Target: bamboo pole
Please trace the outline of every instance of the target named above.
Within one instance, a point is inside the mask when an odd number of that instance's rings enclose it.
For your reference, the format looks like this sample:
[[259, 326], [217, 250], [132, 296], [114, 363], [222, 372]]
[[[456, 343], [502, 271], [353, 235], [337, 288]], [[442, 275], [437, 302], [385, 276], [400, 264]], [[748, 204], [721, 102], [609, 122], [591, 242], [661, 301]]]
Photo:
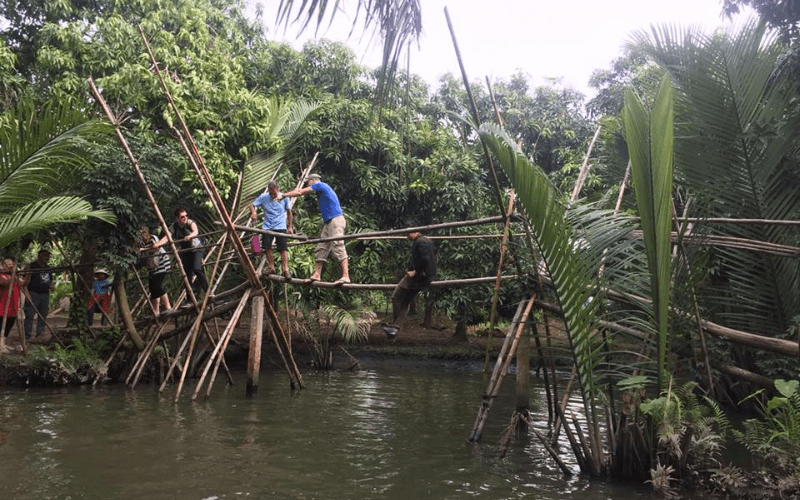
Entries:
[[[788, 340], [775, 338], [765, 335], [746, 332], [726, 327], [704, 319], [702, 325], [705, 331], [712, 336], [739, 345], [756, 348], [775, 353], [793, 357], [800, 357], [800, 347], [797, 342]], [[650, 304], [650, 299], [630, 294], [625, 294], [602, 286], [599, 290], [609, 298], [631, 304]], [[605, 326], [641, 338], [644, 334], [640, 331], [611, 322], [601, 322], [600, 326]], [[537, 306], [541, 307], [561, 315], [560, 307], [537, 300]], [[689, 314], [680, 310], [673, 310], [678, 314], [685, 317], [693, 317]]]
[[[210, 345], [216, 345], [209, 330], [205, 328], [206, 324], [203, 320], [203, 315], [198, 313], [190, 335], [191, 339], [183, 368], [174, 399], [175, 404], [178, 401], [185, 378], [189, 372], [189, 369], [195, 345], [197, 334], [200, 328], [204, 329]], [[200, 312], [205, 311], [211, 294], [205, 293], [200, 308]], [[218, 251], [216, 260], [212, 270], [212, 279], [218, 266], [219, 260], [223, 253]], [[223, 246], [227, 239], [228, 233], [223, 236]]]
[[[252, 290], [248, 289], [242, 296], [237, 307], [221, 337], [221, 338], [208, 358], [204, 369], [199, 379], [194, 392], [191, 396], [191, 400], [195, 400], [202, 386], [211, 366], [219, 362], [218, 357], [224, 357], [224, 352], [230, 339], [232, 336], [239, 319], [252, 294]], [[213, 377], [208, 386], [209, 393], [213, 384]]]
[[[323, 288], [332, 288], [348, 290], [393, 290], [397, 284], [364, 284], [360, 283], [338, 284], [334, 282], [314, 281], [310, 283], [307, 279], [297, 278], [286, 279], [282, 275], [272, 274], [265, 277], [272, 281], [289, 283], [295, 285], [302, 285]], [[432, 282], [428, 288], [445, 288], [455, 286], [461, 286], [492, 283], [496, 280], [495, 276], [484, 277], [438, 281]], [[518, 275], [502, 275], [502, 280], [516, 279]]]
[[[43, 323], [48, 332], [55, 337], [57, 341], [62, 347], [67, 347], [62, 340], [57, 334], [54, 329], [50, 327], [50, 326], [45, 319], [34, 305], [32, 300], [28, 292], [26, 287], [20, 287], [20, 291], [27, 301], [29, 301], [34, 312], [34, 314], [42, 318]], [[25, 343], [23, 343], [23, 347], [25, 350]]]
[[[712, 235], [679, 235], [675, 232], [671, 232], [671, 241], [675, 243], [682, 241], [686, 243], [699, 245], [720, 247], [744, 250], [757, 251], [769, 254], [787, 257], [795, 257], [800, 256], [800, 247], [793, 246], [736, 237]], [[638, 238], [642, 238], [642, 231], [638, 230], [631, 231], [631, 237]]]
[[[300, 242], [290, 242], [288, 246], [303, 244], [313, 244], [330, 241], [339, 240], [354, 240], [395, 235], [406, 235], [410, 232], [425, 232], [439, 230], [497, 223], [495, 224], [504, 223], [506, 219], [505, 215], [484, 218], [435, 224], [429, 225], [369, 232], [357, 233], [335, 237], [319, 238], [309, 239], [304, 235], [289, 235], [261, 229], [234, 224], [233, 227], [237, 230], [254, 233], [273, 235], [282, 235], [290, 239], [304, 240]], [[519, 214], [511, 214], [512, 222], [520, 222], [524, 218]]]
[[[509, 192], [509, 202], [504, 223], [503, 236], [500, 246], [500, 254], [498, 263], [490, 313], [489, 327], [490, 331], [494, 329], [496, 318], [497, 303], [499, 294], [505, 257], [505, 252], [507, 248], [508, 235], [510, 223], [510, 218], [513, 210], [515, 199], [515, 193], [513, 189]], [[490, 361], [490, 354], [492, 343], [492, 337], [490, 334], [487, 338], [483, 371], [488, 373], [488, 369]]]
[[539, 432], [535, 428], [529, 420], [526, 420], [529, 428], [539, 440], [557, 464], [564, 474], [565, 476], [570, 477], [572, 476], [572, 472], [566, 464], [562, 461], [553, 447], [548, 443], [546, 438]]
[[[447, 7], [445, 7], [444, 11], [459, 66], [461, 71], [462, 79], [464, 85], [469, 99], [473, 118], [476, 128], [480, 126], [481, 122], [476, 103], [475, 102], [467, 76], [453, 27]], [[492, 177], [498, 204], [499, 213], [504, 213], [504, 208], [500, 186], [494, 166], [493, 161], [485, 142], [481, 137], [481, 143]]]
[[575, 201], [578, 199], [586, 178], [590, 169], [589, 161], [592, 149], [599, 136], [601, 129], [601, 125], [598, 124], [585, 156], [570, 198], [571, 201]]
[[[500, 387], [516, 351], [521, 334], [527, 322], [530, 311], [535, 301], [536, 295], [534, 294], [528, 301], [519, 318], [519, 322], [512, 322], [500, 353], [498, 357], [486, 392], [484, 393], [478, 415], [469, 440], [472, 442], [478, 441], [481, 437], [482, 431], [488, 416], [488, 412], [494, 400], [499, 392]], [[517, 312], [520, 312], [523, 303], [521, 302]]]

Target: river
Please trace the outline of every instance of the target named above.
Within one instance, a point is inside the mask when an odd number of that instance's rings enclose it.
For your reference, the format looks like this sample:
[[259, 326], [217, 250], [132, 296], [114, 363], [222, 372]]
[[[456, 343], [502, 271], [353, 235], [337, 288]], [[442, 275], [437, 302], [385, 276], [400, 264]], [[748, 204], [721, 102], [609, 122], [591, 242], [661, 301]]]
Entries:
[[[230, 387], [220, 376], [209, 401], [190, 403], [187, 395], [174, 405], [169, 389], [160, 397], [152, 386], [140, 385], [133, 391], [120, 384], [97, 387], [29, 388], [0, 387], [0, 435], [6, 439], [0, 446], [0, 500], [146, 499], [151, 500], [276, 499], [560, 499], [624, 500], [654, 498], [647, 486], [621, 485], [575, 476], [566, 479], [533, 436], [517, 441], [501, 459], [496, 441], [511, 418], [513, 383], [510, 379], [492, 409], [480, 444], [467, 442], [485, 384], [482, 374], [474, 370], [391, 366], [352, 372], [304, 372], [305, 390], [290, 392], [287, 376], [278, 372], [262, 372], [258, 396], [250, 399], [244, 395], [245, 373], [235, 372], [236, 385]], [[546, 416], [541, 388], [533, 386], [531, 399], [537, 421], [546, 422]], [[573, 457], [564, 443], [562, 457], [577, 472]], [[183, 394], [191, 394], [191, 383]]]

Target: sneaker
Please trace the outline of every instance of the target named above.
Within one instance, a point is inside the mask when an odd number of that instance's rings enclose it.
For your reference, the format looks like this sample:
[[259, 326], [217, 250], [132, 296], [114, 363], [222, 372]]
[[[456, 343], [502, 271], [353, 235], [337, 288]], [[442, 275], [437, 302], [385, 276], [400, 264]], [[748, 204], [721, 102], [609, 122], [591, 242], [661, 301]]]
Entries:
[[397, 328], [384, 323], [379, 324], [386, 334], [388, 339], [389, 338], [391, 339], [395, 338], [398, 332]]

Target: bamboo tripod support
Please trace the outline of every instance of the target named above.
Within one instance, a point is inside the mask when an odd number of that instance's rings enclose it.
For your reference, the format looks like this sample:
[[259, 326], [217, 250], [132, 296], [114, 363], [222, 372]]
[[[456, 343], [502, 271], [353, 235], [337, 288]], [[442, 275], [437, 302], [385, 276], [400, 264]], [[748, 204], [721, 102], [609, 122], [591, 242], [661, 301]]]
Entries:
[[522, 332], [527, 324], [529, 314], [536, 298], [535, 294], [526, 302], [520, 302], [513, 320], [509, 328], [497, 359], [487, 388], [483, 395], [476, 420], [469, 438], [471, 442], [479, 441], [488, 416], [489, 411], [498, 393], [517, 348]]
[[[235, 235], [235, 229], [232, 221], [213, 183], [212, 179], [184, 121], [170, 93], [158, 63], [140, 26], [139, 31], [149, 56], [154, 65], [154, 71], [158, 77], [165, 95], [180, 127], [178, 137], [192, 164], [196, 166], [198, 175], [210, 200], [215, 208], [227, 231], [232, 236], [231, 242], [246, 276], [254, 288], [264, 297], [268, 315], [272, 322], [273, 327], [270, 331], [278, 349], [278, 353], [290, 379], [291, 388], [303, 386], [302, 377], [291, 355], [287, 356], [288, 350], [285, 344], [285, 338], [270, 298], [262, 286], [259, 278], [243, 244]], [[279, 331], [282, 335], [276, 335], [275, 330]]]
[[[154, 64], [156, 72], [169, 103], [177, 117], [183, 133], [176, 133], [208, 196], [225, 225], [228, 234], [234, 234], [233, 225], [199, 154], [165, 84], [161, 73], [144, 34], [140, 28], [140, 33], [148, 52]], [[144, 188], [149, 200], [159, 219], [163, 232], [168, 235], [168, 239], [176, 261], [180, 261], [177, 248], [169, 235], [168, 227], [148, 186], [147, 182], [120, 131], [119, 123], [90, 79], [89, 84], [96, 99], [101, 106], [111, 122], [115, 125], [115, 130], [136, 172], [137, 179]], [[231, 240], [235, 251], [253, 286], [265, 295], [267, 307], [273, 308], [263, 289], [241, 241], [235, 235]], [[188, 278], [180, 265], [178, 267], [182, 276], [186, 292], [198, 313], [198, 319], [195, 323], [193, 330], [187, 338], [195, 338], [195, 329], [201, 327], [202, 312], [204, 308], [199, 305], [192, 291]], [[302, 387], [302, 379], [294, 362], [291, 358], [287, 360], [284, 354], [285, 349], [279, 352], [289, 375], [292, 387]], [[176, 397], [180, 394], [182, 382], [178, 386]], [[280, 345], [280, 341], [276, 338], [276, 345]], [[204, 298], [204, 303], [207, 302], [208, 294]], [[273, 313], [270, 318], [277, 318]], [[277, 337], [286, 340], [282, 335]], [[276, 328], [281, 329], [279, 323]], [[209, 338], [212, 344], [214, 339]]]

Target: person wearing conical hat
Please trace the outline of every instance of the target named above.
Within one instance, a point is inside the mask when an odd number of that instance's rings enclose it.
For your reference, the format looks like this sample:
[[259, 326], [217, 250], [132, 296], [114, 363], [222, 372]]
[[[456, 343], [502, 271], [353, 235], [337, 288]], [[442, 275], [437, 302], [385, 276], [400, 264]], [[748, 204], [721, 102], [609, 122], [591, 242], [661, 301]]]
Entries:
[[[95, 313], [102, 313], [108, 309], [110, 295], [110, 291], [112, 284], [109, 278], [108, 272], [101, 268], [94, 271], [94, 280], [92, 294], [87, 304], [87, 311], [86, 315], [87, 321], [87, 325], [92, 327]], [[105, 324], [105, 315], [101, 319], [101, 325]]]

